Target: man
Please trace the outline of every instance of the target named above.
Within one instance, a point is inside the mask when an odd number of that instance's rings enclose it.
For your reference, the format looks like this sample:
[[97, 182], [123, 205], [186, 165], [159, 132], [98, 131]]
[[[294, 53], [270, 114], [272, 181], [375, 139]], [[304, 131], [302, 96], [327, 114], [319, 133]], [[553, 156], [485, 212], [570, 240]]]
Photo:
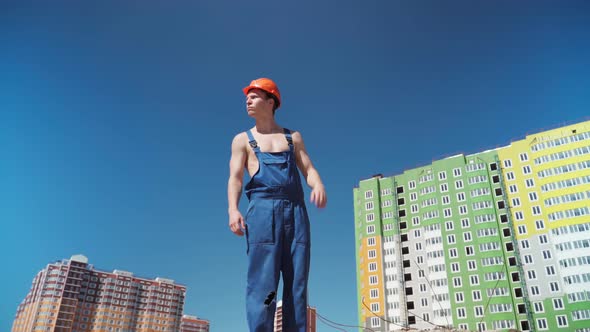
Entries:
[[[301, 134], [281, 127], [275, 122], [274, 113], [281, 104], [281, 96], [277, 85], [269, 78], [261, 78], [251, 82], [249, 86], [243, 89], [246, 99], [247, 113], [257, 121], [253, 128], [233, 138], [228, 186], [229, 226], [232, 232], [239, 236], [246, 234], [248, 259], [246, 302], [248, 324], [251, 332], [272, 332], [276, 304], [274, 300], [281, 272], [283, 279], [283, 325], [285, 331], [305, 332], [307, 323], [307, 288], [310, 254], [310, 229], [298, 168], [312, 190], [310, 201], [319, 208], [325, 207], [327, 200], [324, 186], [306, 151]], [[242, 190], [244, 169], [248, 170], [251, 179], [245, 187], [249, 205], [245, 217], [239, 212], [238, 205]]]

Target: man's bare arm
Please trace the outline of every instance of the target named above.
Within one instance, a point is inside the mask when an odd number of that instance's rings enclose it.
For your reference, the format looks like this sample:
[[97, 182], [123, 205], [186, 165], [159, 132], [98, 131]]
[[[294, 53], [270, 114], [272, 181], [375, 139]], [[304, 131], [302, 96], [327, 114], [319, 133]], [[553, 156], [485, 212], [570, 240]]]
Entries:
[[312, 190], [310, 200], [319, 208], [324, 208], [327, 203], [327, 197], [323, 183], [318, 172], [315, 168], [305, 148], [302, 136], [299, 132], [294, 132], [292, 135], [294, 145], [297, 164], [303, 175], [308, 185]]
[[229, 165], [230, 171], [228, 183], [228, 203], [229, 225], [232, 232], [239, 236], [244, 234], [243, 230], [245, 229], [245, 221], [239, 210], [238, 206], [242, 190], [245, 163], [247, 158], [247, 151], [244, 144], [243, 133], [235, 136], [232, 142], [231, 151], [231, 157]]

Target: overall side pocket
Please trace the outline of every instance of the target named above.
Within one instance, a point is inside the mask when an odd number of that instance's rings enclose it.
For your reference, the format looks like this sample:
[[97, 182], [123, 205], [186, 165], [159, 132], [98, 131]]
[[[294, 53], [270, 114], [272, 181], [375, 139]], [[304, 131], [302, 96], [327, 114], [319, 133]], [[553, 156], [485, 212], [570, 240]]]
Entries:
[[257, 201], [252, 201], [246, 216], [247, 236], [248, 245], [269, 244], [275, 244], [275, 235], [274, 237], [275, 230], [274, 209], [272, 200], [259, 200]]

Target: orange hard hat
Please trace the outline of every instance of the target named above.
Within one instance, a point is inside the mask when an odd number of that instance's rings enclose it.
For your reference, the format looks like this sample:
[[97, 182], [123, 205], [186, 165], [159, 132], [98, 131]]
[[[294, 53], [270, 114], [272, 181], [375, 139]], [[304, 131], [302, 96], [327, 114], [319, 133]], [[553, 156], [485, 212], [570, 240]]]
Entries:
[[250, 85], [243, 89], [244, 94], [247, 95], [249, 91], [256, 88], [262, 90], [271, 94], [276, 98], [277, 102], [277, 109], [281, 103], [281, 96], [278, 87], [275, 82], [268, 78], [259, 78], [251, 81]]

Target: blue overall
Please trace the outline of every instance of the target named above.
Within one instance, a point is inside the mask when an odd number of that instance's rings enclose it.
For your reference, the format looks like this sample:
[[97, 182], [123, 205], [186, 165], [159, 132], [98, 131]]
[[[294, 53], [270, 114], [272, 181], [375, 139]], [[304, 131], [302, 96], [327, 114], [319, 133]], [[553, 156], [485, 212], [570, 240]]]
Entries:
[[251, 332], [272, 332], [276, 305], [275, 297], [281, 271], [283, 279], [282, 315], [284, 332], [305, 332], [307, 323], [307, 287], [310, 258], [310, 227], [300, 177], [296, 163], [293, 144], [290, 131], [285, 127], [284, 131], [289, 147], [288, 151], [273, 153], [261, 152], [251, 132], [247, 132], [250, 144], [259, 162], [259, 168], [246, 186], [246, 194], [249, 200], [248, 210], [245, 216], [248, 259], [246, 302], [248, 324]]

